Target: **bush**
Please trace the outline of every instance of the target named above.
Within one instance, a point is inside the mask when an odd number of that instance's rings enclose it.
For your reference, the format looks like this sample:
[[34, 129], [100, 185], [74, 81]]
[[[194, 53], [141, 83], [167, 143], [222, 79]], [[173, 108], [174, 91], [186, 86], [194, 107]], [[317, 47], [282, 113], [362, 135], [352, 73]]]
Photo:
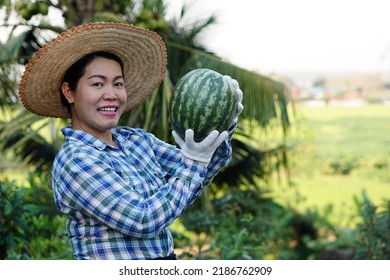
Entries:
[[359, 166], [356, 159], [354, 159], [339, 157], [341, 158], [336, 159], [331, 162], [330, 162], [328, 167], [324, 168], [327, 169], [326, 173], [330, 175], [348, 175], [355, 169], [359, 167]]
[[72, 252], [67, 236], [65, 227], [66, 217], [59, 216], [55, 208], [50, 188], [47, 183], [49, 178], [43, 174], [30, 174], [28, 182], [29, 186], [17, 186], [15, 182], [6, 181], [0, 182], [0, 259], [73, 259]]
[[213, 206], [216, 214], [212, 215], [206, 212], [200, 207], [199, 202], [195, 204], [193, 208], [182, 216], [181, 220], [186, 229], [194, 232], [198, 237], [178, 242], [179, 248], [187, 248], [181, 258], [204, 259], [306, 259], [311, 253], [303, 239], [317, 239], [317, 230], [311, 217], [299, 214], [291, 209], [284, 208], [270, 198], [261, 196], [257, 190], [249, 190], [243, 191], [235, 190], [228, 192], [225, 196], [213, 200]]
[[29, 239], [27, 244], [20, 244], [17, 247], [17, 251], [22, 252], [26, 252], [31, 259], [39, 260], [40, 259], [73, 259], [73, 255], [65, 227], [66, 217], [57, 215], [53, 218], [42, 214], [38, 216], [33, 216], [29, 222], [30, 230], [33, 234]]
[[390, 200], [386, 202], [382, 210], [377, 206], [373, 204], [363, 191], [361, 202], [355, 197], [355, 201], [360, 213], [362, 220], [358, 225], [357, 229], [358, 233], [357, 244], [356, 248], [355, 259], [378, 260], [390, 260]]
[[27, 216], [37, 211], [36, 205], [25, 204], [23, 198], [23, 189], [17, 186], [14, 182], [5, 181], [0, 183], [0, 259], [7, 259], [9, 254], [13, 254], [16, 244], [23, 244], [27, 243], [31, 232], [27, 220]]
[[270, 198], [260, 196], [257, 191], [248, 190], [246, 191], [231, 191], [221, 198], [213, 200], [213, 206], [216, 214], [211, 215], [204, 211], [198, 203], [181, 217], [181, 221], [187, 230], [193, 232], [192, 237], [180, 239], [177, 243], [180, 253], [180, 258], [203, 259], [277, 259], [281, 260], [308, 259], [338, 260], [347, 259], [390, 260], [390, 201], [386, 202], [384, 207], [374, 206], [364, 192], [362, 201], [355, 199], [361, 221], [353, 228], [346, 229], [333, 226], [329, 221], [331, 216], [335, 215], [330, 206], [327, 212], [320, 215], [317, 211], [308, 210], [304, 213], [299, 213], [292, 209], [282, 207]]

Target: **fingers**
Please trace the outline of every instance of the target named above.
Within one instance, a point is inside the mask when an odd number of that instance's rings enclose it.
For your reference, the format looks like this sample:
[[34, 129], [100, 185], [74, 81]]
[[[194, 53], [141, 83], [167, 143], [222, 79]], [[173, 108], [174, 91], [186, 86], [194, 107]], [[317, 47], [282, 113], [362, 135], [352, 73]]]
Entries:
[[219, 134], [220, 133], [216, 130], [212, 130], [214, 131], [211, 131], [209, 135], [203, 140], [202, 139], [202, 144], [205, 144], [206, 146], [212, 144], [218, 136]]
[[231, 81], [232, 81], [232, 78], [230, 76], [226, 75], [223, 76], [226, 80]]
[[228, 136], [229, 135], [227, 131], [220, 133], [216, 130], [211, 131], [207, 137], [199, 143], [195, 142], [194, 137], [194, 132], [191, 128], [185, 131], [185, 141], [174, 131], [171, 132], [176, 142], [181, 148], [181, 152], [185, 157], [202, 163], [208, 165], [215, 151]]
[[237, 108], [237, 115], [241, 115], [239, 114], [243, 111], [244, 105], [243, 107], [242, 103], [238, 103]]
[[172, 134], [176, 143], [181, 147], [183, 146], [184, 142], [184, 141], [173, 129]]
[[232, 83], [236, 90], [237, 98], [238, 102], [240, 103], [242, 102], [243, 94], [242, 90], [241, 90], [237, 81], [238, 80], [232, 79]]
[[194, 142], [194, 131], [191, 129], [187, 129], [185, 132], [185, 142], [189, 143], [190, 142]]
[[194, 131], [191, 129], [187, 129], [185, 132], [185, 140], [184, 140], [174, 131], [172, 131], [172, 134], [177, 144], [181, 147], [185, 145], [189, 148], [194, 148], [196, 147], [201, 148], [218, 147], [228, 136], [228, 132], [224, 130], [221, 134], [220, 132], [216, 130], [211, 131], [207, 137], [197, 144], [194, 139]]
[[216, 149], [228, 136], [228, 132], [226, 131], [224, 131], [220, 133], [216, 130], [213, 131], [200, 143], [206, 147], [211, 147], [214, 149]]
[[224, 142], [227, 139], [229, 135], [227, 131], [224, 131], [220, 133], [214, 142], [215, 146], [215, 147], [219, 147], [223, 141]]
[[239, 89], [239, 84], [237, 80], [233, 79], [231, 80], [233, 81], [231, 81], [233, 85], [236, 89]]
[[232, 84], [235, 88], [236, 90], [239, 89], [239, 84], [237, 80], [230, 77], [231, 76], [225, 75], [224, 76], [225, 78], [232, 83]]
[[243, 94], [242, 90], [240, 89], [238, 81], [236, 79], [232, 79], [230, 76], [226, 75], [223, 76], [228, 80], [231, 81], [231, 82], [234, 87], [236, 91], [237, 97], [238, 102], [240, 103], [242, 102]]
[[238, 80], [232, 79], [232, 83], [236, 90], [237, 100], [237, 117], [234, 119], [236, 120], [238, 116], [239, 116], [243, 109], [244, 108], [242, 104], [243, 94], [242, 90], [241, 90], [237, 81]]
[[234, 87], [236, 90], [239, 89], [239, 84], [237, 80], [233, 79], [229, 76], [228, 75], [224, 75], [224, 78], [231, 82]]
[[236, 91], [237, 97], [238, 102], [241, 103], [243, 98], [243, 91], [242, 93], [241, 89], [238, 88]]

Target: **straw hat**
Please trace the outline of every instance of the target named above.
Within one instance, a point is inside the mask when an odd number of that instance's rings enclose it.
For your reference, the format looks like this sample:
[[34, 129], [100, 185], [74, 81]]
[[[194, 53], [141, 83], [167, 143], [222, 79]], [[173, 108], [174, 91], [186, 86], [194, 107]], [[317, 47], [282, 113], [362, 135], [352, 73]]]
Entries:
[[99, 51], [105, 51], [115, 54], [122, 60], [124, 69], [125, 86], [128, 96], [128, 102], [124, 110], [128, 110], [144, 101], [159, 86], [165, 75], [167, 62], [165, 45], [161, 38], [154, 32], [128, 24], [99, 22], [101, 23], [89, 23], [74, 27], [55, 38], [36, 52], [27, 65], [19, 87], [19, 95], [24, 106], [33, 113], [47, 117], [70, 118], [69, 110], [61, 103], [60, 88], [65, 73], [70, 66], [87, 54]]

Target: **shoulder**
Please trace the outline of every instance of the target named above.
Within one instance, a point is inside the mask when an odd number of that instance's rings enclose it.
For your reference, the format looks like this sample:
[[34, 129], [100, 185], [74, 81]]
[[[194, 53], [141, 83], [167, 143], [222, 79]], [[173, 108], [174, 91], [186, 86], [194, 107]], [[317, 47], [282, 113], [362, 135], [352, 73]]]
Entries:
[[96, 160], [104, 161], [106, 160], [105, 151], [107, 145], [98, 139], [87, 133], [81, 131], [69, 130], [63, 130], [64, 135], [65, 137], [64, 141], [55, 158], [54, 164], [58, 166], [63, 166], [67, 165], [72, 162], [77, 161], [98, 161]]
[[80, 142], [74, 141], [65, 141], [58, 152], [55, 158], [54, 162], [53, 167], [60, 170], [66, 166], [73, 165], [77, 162], [89, 162], [106, 161], [106, 157], [102, 151], [92, 146], [84, 144]]

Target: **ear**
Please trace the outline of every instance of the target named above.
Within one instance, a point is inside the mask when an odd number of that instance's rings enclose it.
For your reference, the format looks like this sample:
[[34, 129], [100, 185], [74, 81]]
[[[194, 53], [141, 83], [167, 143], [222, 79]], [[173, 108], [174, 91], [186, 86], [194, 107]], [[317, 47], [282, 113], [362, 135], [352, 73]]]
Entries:
[[69, 104], [72, 104], [74, 101], [73, 91], [70, 88], [68, 83], [67, 82], [63, 82], [61, 86], [61, 90], [63, 94], [67, 100]]

